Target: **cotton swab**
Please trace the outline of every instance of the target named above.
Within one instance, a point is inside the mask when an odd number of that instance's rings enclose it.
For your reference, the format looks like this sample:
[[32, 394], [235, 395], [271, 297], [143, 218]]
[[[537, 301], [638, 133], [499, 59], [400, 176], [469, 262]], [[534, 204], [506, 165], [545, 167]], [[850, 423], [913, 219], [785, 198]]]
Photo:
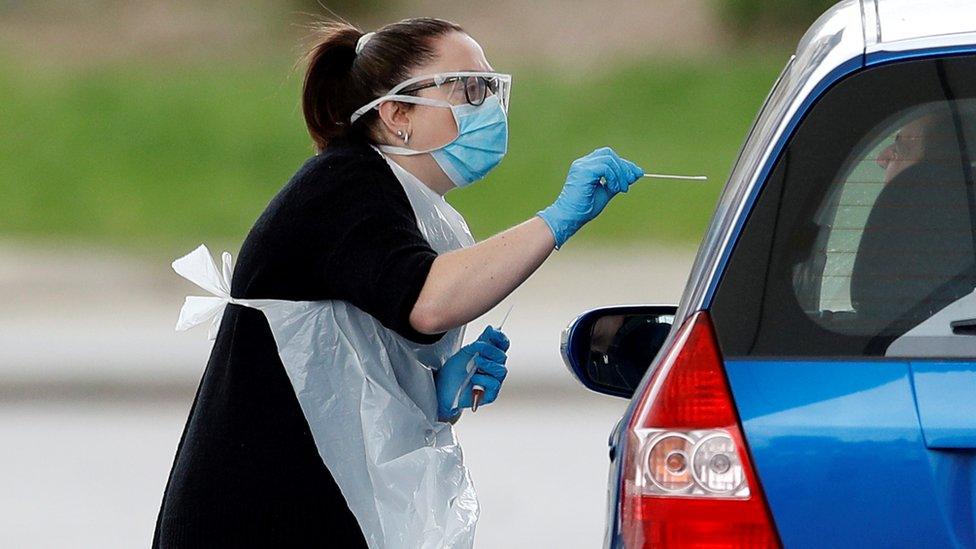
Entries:
[[695, 176], [687, 175], [663, 174], [649, 173], [642, 176], [648, 178], [665, 179], [686, 180], [703, 181], [707, 181], [707, 176], [703, 175], [693, 175]]

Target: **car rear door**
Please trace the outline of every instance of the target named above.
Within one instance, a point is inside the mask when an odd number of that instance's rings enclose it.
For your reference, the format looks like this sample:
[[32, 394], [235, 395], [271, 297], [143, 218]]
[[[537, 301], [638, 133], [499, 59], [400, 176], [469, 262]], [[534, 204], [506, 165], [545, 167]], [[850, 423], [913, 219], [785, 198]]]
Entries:
[[976, 180], [976, 56], [956, 54], [893, 62], [854, 73], [831, 88], [813, 105], [785, 146], [736, 240], [710, 308], [732, 391], [757, 473], [785, 546], [976, 546]]

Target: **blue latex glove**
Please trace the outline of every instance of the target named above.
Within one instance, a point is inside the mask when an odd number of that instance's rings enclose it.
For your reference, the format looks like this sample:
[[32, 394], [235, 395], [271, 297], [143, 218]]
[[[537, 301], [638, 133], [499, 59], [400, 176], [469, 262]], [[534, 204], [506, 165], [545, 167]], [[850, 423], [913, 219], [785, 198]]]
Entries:
[[[447, 360], [443, 366], [434, 373], [434, 378], [438, 404], [438, 420], [447, 421], [457, 416], [463, 408], [470, 408], [472, 404], [472, 385], [480, 385], [486, 390], [479, 406], [490, 404], [497, 398], [501, 385], [507, 374], [507, 369], [504, 365], [507, 359], [506, 352], [510, 345], [508, 338], [501, 332], [488, 325], [475, 342], [465, 346]], [[452, 408], [455, 399], [468, 374], [467, 367], [472, 358], [478, 370], [463, 390], [457, 409]]]
[[595, 218], [618, 192], [627, 192], [632, 184], [644, 175], [644, 171], [632, 162], [622, 159], [612, 149], [604, 147], [576, 160], [571, 165], [564, 187], [554, 203], [536, 214], [545, 221], [554, 235], [557, 250], [586, 223]]

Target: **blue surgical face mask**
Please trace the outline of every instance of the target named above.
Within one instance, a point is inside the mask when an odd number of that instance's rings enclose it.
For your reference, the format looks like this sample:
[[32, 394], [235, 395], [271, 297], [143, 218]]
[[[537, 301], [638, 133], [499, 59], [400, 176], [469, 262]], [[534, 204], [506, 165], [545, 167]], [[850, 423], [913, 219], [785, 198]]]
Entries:
[[[445, 101], [407, 95], [401, 95], [396, 92], [407, 85], [432, 77], [419, 77], [403, 83], [386, 95], [368, 104], [354, 113], [353, 121], [369, 110], [379, 105], [382, 101], [393, 100], [430, 106], [450, 108], [458, 129], [458, 136], [445, 145], [432, 149], [420, 150], [388, 145], [378, 145], [379, 150], [389, 154], [404, 155], [430, 154], [444, 172], [457, 187], [465, 187], [483, 178], [500, 163], [507, 151], [508, 137], [507, 102], [511, 79], [506, 75], [498, 75], [504, 77], [504, 87], [500, 93], [488, 95], [480, 105], [463, 104], [453, 105]], [[494, 74], [490, 73], [467, 73], [472, 74]], [[445, 73], [451, 75], [465, 73]]]
[[451, 107], [458, 129], [458, 135], [454, 140], [442, 147], [431, 152], [431, 156], [457, 187], [465, 187], [483, 178], [501, 162], [507, 151], [508, 137], [508, 127], [507, 116], [497, 96], [490, 96], [479, 106], [465, 104]]
[[465, 104], [450, 106], [458, 128], [458, 136], [450, 142], [438, 148], [429, 150], [415, 150], [397, 146], [377, 145], [380, 150], [390, 154], [407, 155], [430, 154], [445, 173], [457, 187], [465, 187], [483, 178], [501, 162], [507, 151], [508, 137], [508, 127], [507, 116], [497, 96], [488, 96], [480, 106]]

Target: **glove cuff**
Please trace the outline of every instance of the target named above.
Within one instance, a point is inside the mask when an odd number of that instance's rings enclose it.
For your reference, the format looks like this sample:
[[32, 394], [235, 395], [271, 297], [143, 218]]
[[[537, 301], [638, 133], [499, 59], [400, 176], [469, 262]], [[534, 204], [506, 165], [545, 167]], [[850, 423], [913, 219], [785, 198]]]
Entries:
[[564, 243], [578, 230], [578, 227], [574, 227], [573, 224], [561, 218], [558, 209], [553, 205], [543, 210], [539, 211], [536, 215], [544, 221], [553, 234], [555, 241], [555, 249], [559, 250]]
[[460, 418], [464, 410], [457, 410], [454, 415], [444, 414], [443, 415], [442, 410], [438, 409], [438, 421], [442, 422], [447, 423], [455, 424]]

